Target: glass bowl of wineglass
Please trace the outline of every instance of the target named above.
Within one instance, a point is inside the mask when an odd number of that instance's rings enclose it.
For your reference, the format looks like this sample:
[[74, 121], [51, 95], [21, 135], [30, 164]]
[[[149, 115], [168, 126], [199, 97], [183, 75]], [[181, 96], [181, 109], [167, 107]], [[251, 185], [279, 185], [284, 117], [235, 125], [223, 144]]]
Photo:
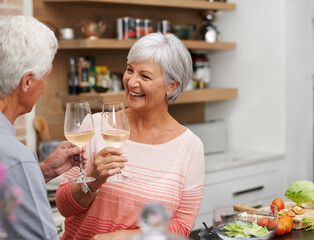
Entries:
[[[82, 149], [85, 144], [91, 140], [94, 134], [94, 125], [90, 107], [88, 102], [70, 102], [66, 104], [66, 109], [64, 125], [64, 133], [67, 140], [76, 145]], [[82, 167], [82, 157], [80, 152], [80, 173], [78, 177], [70, 180], [69, 181], [76, 183], [90, 182], [96, 179], [92, 177], [85, 177]]]
[[[130, 132], [130, 128], [129, 124], [124, 105], [122, 102], [115, 102], [103, 104], [101, 120], [101, 134], [103, 139], [112, 146], [118, 148], [122, 145], [122, 143], [128, 139]], [[119, 181], [128, 180], [132, 178], [125, 174], [120, 171], [119, 173], [109, 178], [108, 177], [108, 181]]]

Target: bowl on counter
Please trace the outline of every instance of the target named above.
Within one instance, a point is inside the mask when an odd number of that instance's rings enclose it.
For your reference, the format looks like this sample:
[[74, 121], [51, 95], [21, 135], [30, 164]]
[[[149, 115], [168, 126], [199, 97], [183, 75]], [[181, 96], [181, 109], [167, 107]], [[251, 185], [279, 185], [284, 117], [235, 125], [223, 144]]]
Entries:
[[247, 240], [252, 239], [257, 240], [268, 239], [272, 237], [275, 233], [277, 228], [279, 219], [278, 215], [277, 206], [272, 206], [272, 210], [266, 211], [247, 211], [249, 210], [238, 211], [234, 210], [233, 205], [216, 205], [213, 209], [213, 215], [212, 226], [215, 232], [221, 239], [228, 240]]

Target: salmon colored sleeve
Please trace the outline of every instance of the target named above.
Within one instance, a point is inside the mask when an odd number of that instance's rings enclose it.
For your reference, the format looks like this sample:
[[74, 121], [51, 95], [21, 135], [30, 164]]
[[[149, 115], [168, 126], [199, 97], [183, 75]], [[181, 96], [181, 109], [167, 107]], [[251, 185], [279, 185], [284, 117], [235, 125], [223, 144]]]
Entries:
[[89, 208], [84, 208], [79, 205], [74, 199], [71, 192], [72, 187], [74, 183], [69, 182], [65, 182], [65, 183], [59, 185], [59, 186], [56, 192], [56, 204], [58, 209], [62, 216], [67, 217], [74, 216], [79, 214], [88, 209]]
[[168, 229], [169, 233], [186, 237], [188, 237], [194, 225], [200, 206], [202, 199], [204, 187], [205, 165], [203, 144], [199, 138], [195, 138], [193, 143], [191, 142], [190, 146], [192, 147], [190, 151], [187, 151], [187, 154], [191, 153], [190, 154], [188, 162], [186, 166], [185, 173], [185, 179], [183, 191], [181, 197], [180, 204], [177, 210], [171, 220], [169, 224]]

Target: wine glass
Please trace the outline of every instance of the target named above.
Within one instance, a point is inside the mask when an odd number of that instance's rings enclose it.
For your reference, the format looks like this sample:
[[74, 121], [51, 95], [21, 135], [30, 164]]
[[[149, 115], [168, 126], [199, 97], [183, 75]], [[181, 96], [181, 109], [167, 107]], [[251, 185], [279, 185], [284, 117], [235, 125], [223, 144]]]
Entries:
[[[88, 102], [69, 102], [66, 106], [65, 120], [64, 125], [64, 133], [67, 140], [81, 148], [81, 152], [84, 145], [91, 140], [94, 134], [94, 125], [90, 107]], [[70, 179], [69, 181], [72, 182], [77, 183], [90, 182], [96, 179], [92, 177], [85, 177], [82, 168], [82, 156], [80, 151], [80, 173], [77, 178]]]
[[[123, 103], [121, 102], [117, 102], [115, 103], [111, 103], [103, 104], [102, 114], [101, 121], [101, 132], [102, 138], [114, 147], [119, 148], [124, 141], [128, 139], [130, 133], [130, 129], [128, 120]], [[124, 175], [121, 171], [108, 179], [108, 181], [119, 181], [128, 180], [132, 177]]]

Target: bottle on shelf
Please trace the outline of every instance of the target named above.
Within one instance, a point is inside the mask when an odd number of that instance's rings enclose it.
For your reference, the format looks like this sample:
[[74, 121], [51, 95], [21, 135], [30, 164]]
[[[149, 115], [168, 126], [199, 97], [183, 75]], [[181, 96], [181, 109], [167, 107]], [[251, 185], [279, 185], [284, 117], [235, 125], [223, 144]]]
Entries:
[[90, 67], [89, 72], [89, 82], [91, 91], [93, 91], [93, 89], [96, 85], [96, 76], [95, 67]]
[[84, 57], [80, 57], [78, 63], [78, 68], [79, 86], [79, 93], [86, 93], [90, 92], [89, 74], [90, 67], [90, 63]]
[[96, 87], [96, 81], [95, 64], [95, 58], [92, 56], [87, 56], [86, 55], [85, 60], [89, 62], [90, 66], [89, 71], [89, 77], [90, 91], [93, 92], [94, 90], [95, 85]]
[[121, 86], [121, 80], [118, 75], [117, 71], [113, 70], [111, 72], [112, 88], [112, 90], [113, 92], [117, 92], [121, 91], [122, 87]]
[[102, 66], [101, 69], [101, 77], [102, 87], [109, 89], [111, 89], [112, 85], [111, 83], [110, 72], [108, 71], [108, 67], [106, 66]]
[[96, 84], [94, 84], [98, 87], [102, 87], [102, 77], [101, 70], [101, 66], [96, 66], [95, 69], [95, 74]]
[[69, 62], [68, 82], [68, 91], [69, 95], [77, 95], [79, 92], [79, 86], [78, 73], [77, 68], [76, 61], [75, 57], [70, 57]]

